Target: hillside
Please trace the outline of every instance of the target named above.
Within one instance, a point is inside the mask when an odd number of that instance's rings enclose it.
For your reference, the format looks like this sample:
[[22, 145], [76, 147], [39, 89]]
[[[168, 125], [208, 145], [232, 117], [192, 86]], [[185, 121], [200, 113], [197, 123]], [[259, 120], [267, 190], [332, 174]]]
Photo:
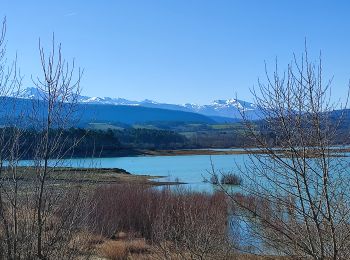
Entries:
[[82, 113], [81, 124], [93, 122], [99, 123], [101, 122], [116, 123], [133, 124], [137, 123], [154, 122], [161, 121], [166, 122], [209, 123], [215, 123], [214, 120], [206, 116], [194, 113], [188, 112], [164, 109], [157, 108], [153, 108], [137, 106], [115, 105], [108, 105], [86, 104], [79, 104], [78, 108]]
[[[80, 126], [85, 126], [90, 123], [128, 124], [127, 125], [139, 123], [154, 122], [173, 122], [196, 123], [204, 123], [206, 124], [215, 123], [214, 120], [206, 116], [189, 112], [156, 108], [152, 108], [137, 106], [116, 105], [94, 104], [85, 104], [80, 103], [76, 105], [75, 120], [76, 118]], [[15, 120], [21, 115], [24, 119], [20, 121], [25, 125], [27, 124], [25, 118], [31, 117], [32, 109], [34, 102], [36, 109], [35, 114], [45, 116], [46, 112], [46, 107], [44, 101], [32, 99], [17, 98], [9, 97], [0, 97], [0, 103], [2, 108], [0, 112], [1, 121], [2, 125]]]

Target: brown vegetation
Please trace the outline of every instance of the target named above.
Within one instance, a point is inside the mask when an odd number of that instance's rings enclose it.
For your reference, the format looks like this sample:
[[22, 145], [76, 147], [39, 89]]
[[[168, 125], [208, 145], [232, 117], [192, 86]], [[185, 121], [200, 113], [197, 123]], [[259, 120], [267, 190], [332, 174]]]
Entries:
[[[50, 175], [47, 179], [47, 182], [50, 186], [55, 185], [65, 186], [66, 185], [89, 186], [93, 185], [94, 186], [105, 184], [128, 184], [133, 183], [133, 184], [154, 186], [178, 184], [174, 182], [152, 181], [155, 179], [161, 178], [161, 176], [137, 175], [132, 174], [122, 169], [114, 168], [85, 168], [63, 167], [47, 167], [50, 171]], [[32, 166], [18, 166], [17, 168], [16, 166], [17, 178], [24, 183], [30, 184], [36, 179], [36, 168]], [[4, 167], [3, 175], [8, 174], [8, 168]]]
[[228, 231], [230, 227], [227, 220], [228, 208], [224, 194], [220, 193], [212, 194], [199, 193], [182, 190], [171, 191], [170, 189], [155, 190], [144, 186], [132, 185], [110, 185], [97, 187], [94, 191], [86, 190], [84, 194], [85, 200], [80, 202], [81, 207], [75, 213], [79, 221], [71, 222], [72, 217], [66, 213], [70, 208], [78, 209], [70, 204], [77, 200], [69, 200], [73, 194], [67, 194], [64, 201], [56, 212], [55, 217], [57, 223], [66, 222], [73, 224], [75, 228], [69, 244], [74, 250], [75, 254], [82, 255], [98, 255], [113, 259], [124, 259], [132, 257], [131, 259], [231, 259], [235, 256], [234, 243], [234, 238], [230, 236]]
[[[89, 196], [87, 205], [94, 205], [87, 209], [89, 213], [84, 229], [90, 234], [104, 237], [105, 241], [90, 249], [110, 259], [238, 259], [260, 259], [251, 255], [240, 255], [235, 250], [239, 237], [235, 237], [235, 231], [229, 232], [234, 227], [228, 219], [228, 212], [233, 210], [227, 202], [226, 197], [223, 193], [208, 194], [192, 192], [181, 189], [173, 190], [167, 189], [155, 190], [143, 186], [127, 185], [111, 185], [97, 187], [94, 193]], [[258, 207], [262, 210], [270, 205], [252, 197], [236, 194], [238, 200], [251, 209]], [[261, 259], [280, 259], [277, 257], [267, 257]]]

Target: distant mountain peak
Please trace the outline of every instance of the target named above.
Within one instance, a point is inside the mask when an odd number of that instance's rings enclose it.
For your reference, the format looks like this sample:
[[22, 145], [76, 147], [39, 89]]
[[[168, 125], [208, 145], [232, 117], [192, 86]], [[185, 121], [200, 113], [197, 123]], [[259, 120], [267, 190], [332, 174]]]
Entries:
[[159, 104], [161, 103], [148, 99], [146, 99], [140, 102], [141, 103], [150, 103], [155, 104]]
[[44, 93], [39, 89], [35, 87], [31, 87], [20, 90], [19, 92], [18, 92], [10, 94], [19, 98], [28, 99], [41, 99], [44, 97]]

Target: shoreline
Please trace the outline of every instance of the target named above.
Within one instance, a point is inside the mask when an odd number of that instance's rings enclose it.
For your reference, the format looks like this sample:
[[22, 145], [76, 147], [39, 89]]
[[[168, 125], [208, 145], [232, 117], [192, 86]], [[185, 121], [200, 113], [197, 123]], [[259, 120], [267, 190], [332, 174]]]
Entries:
[[161, 150], [140, 150], [141, 155], [136, 155], [139, 156], [176, 156], [197, 155], [233, 155], [246, 154], [261, 153], [261, 151], [252, 151], [238, 150], [239, 148], [236, 148], [237, 150], [217, 150], [209, 148], [210, 149], [191, 149]]
[[[255, 148], [232, 148], [232, 150], [228, 149], [221, 149], [223, 150], [212, 148], [206, 149], [188, 149], [166, 150], [139, 150], [140, 154], [135, 157], [142, 156], [176, 156], [199, 155], [228, 155], [257, 154], [266, 155], [270, 153], [269, 151], [263, 149]], [[329, 157], [348, 157], [344, 153], [350, 152], [350, 148], [335, 148], [329, 150]], [[305, 151], [305, 156], [309, 158], [316, 158], [320, 157], [320, 153], [318, 149], [310, 149]], [[291, 154], [288, 150], [280, 148], [273, 148], [276, 154], [280, 154], [283, 158], [284, 157], [288, 158]]]
[[[132, 157], [155, 156], [179, 156], [202, 155], [255, 155], [253, 154], [260, 155], [267, 155], [271, 153], [267, 150], [263, 148], [254, 147], [243, 148], [234, 147], [236, 148], [197, 148], [191, 149], [189, 148], [181, 149], [123, 149], [110, 151], [106, 152], [100, 152], [98, 156], [91, 155], [91, 156], [79, 154], [75, 154], [70, 156], [66, 156], [60, 159], [66, 160], [69, 159], [82, 159], [115, 158]], [[334, 148], [330, 148], [329, 151], [328, 157], [349, 157], [344, 153], [350, 153], [350, 147], [348, 146], [345, 148], [341, 148], [334, 146]], [[320, 150], [316, 148], [307, 148], [304, 155], [308, 158], [316, 158], [321, 157], [322, 154]], [[274, 151], [274, 153], [286, 158], [295, 153], [291, 153], [288, 149], [284, 149], [279, 147], [269, 148], [269, 149]], [[33, 160], [29, 157], [25, 157], [20, 160]], [[50, 158], [50, 160], [55, 160], [55, 158]], [[302, 151], [300, 149], [300, 154]]]

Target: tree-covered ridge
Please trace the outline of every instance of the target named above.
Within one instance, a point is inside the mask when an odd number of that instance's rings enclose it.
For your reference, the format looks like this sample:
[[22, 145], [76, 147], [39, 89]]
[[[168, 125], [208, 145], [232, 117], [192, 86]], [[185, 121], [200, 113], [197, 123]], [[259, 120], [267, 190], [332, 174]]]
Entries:
[[[130, 155], [134, 154], [134, 149], [172, 149], [189, 147], [189, 140], [184, 136], [172, 131], [164, 130], [159, 130], [136, 128], [137, 129], [130, 128], [122, 130], [116, 130], [108, 129], [107, 131], [99, 130], [93, 130], [78, 128], [70, 128], [68, 129], [51, 129], [49, 135], [54, 137], [59, 134], [62, 141], [62, 148], [59, 152], [66, 157], [83, 157], [117, 155]], [[20, 129], [12, 127], [0, 128], [0, 135], [4, 140], [8, 140], [7, 145], [11, 146], [11, 140], [15, 132], [19, 132], [18, 136], [19, 140], [19, 147], [18, 151], [19, 155], [22, 159], [35, 158], [36, 154], [36, 149], [35, 140], [43, 136], [44, 133], [33, 129]], [[49, 155], [52, 158], [56, 158], [57, 154], [55, 153]], [[6, 146], [1, 149], [6, 152]], [[3, 154], [4, 157], [11, 156]]]

